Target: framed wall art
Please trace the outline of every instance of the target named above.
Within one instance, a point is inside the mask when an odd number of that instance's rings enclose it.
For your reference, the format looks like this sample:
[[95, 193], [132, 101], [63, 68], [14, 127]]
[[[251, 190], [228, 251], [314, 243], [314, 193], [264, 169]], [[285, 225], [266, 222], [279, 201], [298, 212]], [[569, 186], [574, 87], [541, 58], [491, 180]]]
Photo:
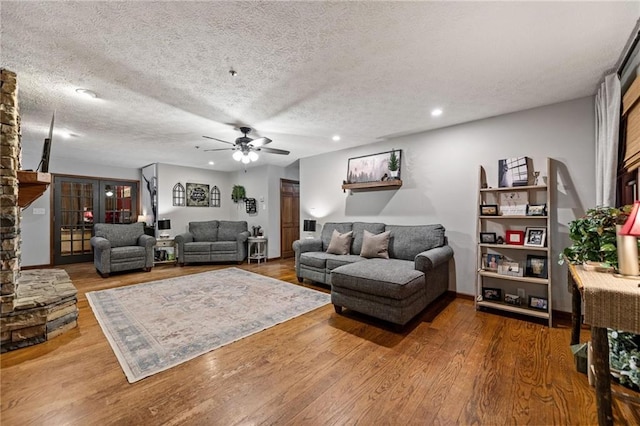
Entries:
[[209, 184], [186, 183], [186, 206], [203, 207], [208, 207], [210, 194], [209, 189]]
[[498, 161], [499, 187], [512, 187], [525, 186], [529, 185], [531, 181], [530, 178], [532, 175], [529, 171], [533, 171], [532, 160], [527, 157], [518, 157], [514, 158], [502, 159]]
[[545, 247], [546, 237], [546, 227], [526, 227], [526, 234], [524, 240], [524, 245], [534, 247]]
[[391, 178], [391, 173], [389, 168], [389, 164], [392, 152], [395, 152], [397, 159], [398, 166], [397, 173], [397, 178], [400, 179], [401, 164], [402, 154], [402, 150], [396, 150], [365, 156], [350, 158], [348, 162], [347, 183], [354, 183], [377, 182], [387, 180]]
[[498, 206], [497, 204], [482, 204], [484, 205], [480, 205], [480, 215], [483, 216], [497, 216], [499, 215], [499, 211]]

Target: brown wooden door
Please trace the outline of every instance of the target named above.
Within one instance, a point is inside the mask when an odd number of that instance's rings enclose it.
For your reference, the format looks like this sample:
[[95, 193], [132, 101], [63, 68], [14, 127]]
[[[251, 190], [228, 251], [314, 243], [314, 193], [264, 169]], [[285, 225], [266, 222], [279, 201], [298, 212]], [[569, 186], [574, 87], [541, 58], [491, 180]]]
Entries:
[[282, 259], [294, 257], [294, 252], [292, 246], [293, 242], [299, 238], [299, 182], [289, 180], [281, 179], [280, 190], [281, 246], [281, 255]]

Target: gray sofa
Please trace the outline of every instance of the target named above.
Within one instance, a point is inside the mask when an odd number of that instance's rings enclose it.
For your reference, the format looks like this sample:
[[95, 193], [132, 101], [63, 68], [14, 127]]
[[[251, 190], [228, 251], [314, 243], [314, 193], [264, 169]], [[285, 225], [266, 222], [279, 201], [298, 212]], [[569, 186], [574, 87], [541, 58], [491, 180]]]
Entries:
[[144, 224], [140, 222], [129, 224], [118, 224], [96, 223], [94, 227], [94, 235], [90, 240], [94, 253], [94, 264], [97, 270], [104, 279], [112, 272], [116, 272], [135, 269], [143, 269], [148, 272], [153, 267], [155, 238], [144, 233]]
[[[381, 223], [343, 222], [343, 223], [325, 223], [320, 239], [302, 239], [294, 242], [296, 274], [300, 283], [304, 279], [331, 285], [331, 298], [337, 313], [341, 313], [343, 307], [400, 325], [404, 325], [433, 301], [448, 290], [449, 278], [449, 262], [453, 257], [453, 250], [447, 245], [444, 226], [440, 225], [398, 226]], [[389, 259], [373, 258], [367, 259], [359, 256], [362, 248], [364, 229], [375, 235], [386, 231], [390, 232], [388, 248]], [[334, 229], [341, 233], [353, 231], [353, 238], [349, 254], [341, 255], [326, 253]]]
[[183, 267], [185, 263], [218, 262], [235, 262], [242, 263], [247, 257], [247, 240], [250, 235], [246, 221], [224, 221], [212, 220], [212, 221], [189, 222], [189, 232], [177, 235], [175, 241], [178, 253], [178, 262]]

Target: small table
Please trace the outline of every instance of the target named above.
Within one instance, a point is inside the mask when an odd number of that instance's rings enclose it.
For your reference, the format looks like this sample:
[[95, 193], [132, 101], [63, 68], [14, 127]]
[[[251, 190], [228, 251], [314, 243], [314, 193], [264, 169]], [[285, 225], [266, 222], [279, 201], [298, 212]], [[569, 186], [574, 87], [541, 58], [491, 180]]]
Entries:
[[175, 267], [175, 265], [177, 262], [177, 249], [174, 238], [158, 238], [154, 247], [154, 265], [159, 264], [164, 264], [173, 263]]
[[611, 400], [609, 350], [607, 328], [610, 328], [640, 334], [640, 324], [640, 278], [619, 278], [610, 273], [587, 271], [580, 265], [569, 264], [569, 291], [573, 294], [572, 313], [572, 329], [571, 344], [579, 343], [580, 333], [581, 309], [581, 299], [584, 299], [584, 312], [585, 322], [591, 325], [591, 335], [595, 373], [596, 401], [599, 425], [613, 425], [613, 419]]
[[[248, 259], [248, 263], [251, 263], [251, 260], [256, 260], [259, 264], [263, 259], [266, 263], [267, 259], [267, 237], [248, 237], [248, 250], [249, 254]], [[252, 253], [252, 248], [256, 249]]]

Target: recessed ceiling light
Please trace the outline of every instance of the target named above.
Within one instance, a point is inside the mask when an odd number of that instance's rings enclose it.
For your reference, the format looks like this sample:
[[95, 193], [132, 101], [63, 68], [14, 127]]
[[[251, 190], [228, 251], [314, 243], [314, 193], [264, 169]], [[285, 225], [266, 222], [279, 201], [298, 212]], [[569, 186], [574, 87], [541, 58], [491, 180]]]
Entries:
[[77, 91], [76, 92], [81, 95], [88, 98], [97, 98], [97, 94], [91, 90], [79, 88], [75, 90]]
[[210, 165], [214, 165], [214, 162], [213, 161], [209, 161], [208, 164]]
[[340, 139], [341, 139], [339, 135], [334, 135], [332, 138], [332, 140], [338, 142], [336, 141], [340, 141]]
[[435, 109], [431, 111], [431, 115], [435, 117], [442, 115], [443, 111], [442, 109], [438, 108]]
[[230, 69], [229, 74], [233, 77], [235, 77], [237, 75], [237, 71], [233, 70], [235, 69]]
[[71, 136], [71, 134], [69, 132], [65, 131], [61, 131], [60, 134], [60, 136], [66, 139], [70, 138]]

